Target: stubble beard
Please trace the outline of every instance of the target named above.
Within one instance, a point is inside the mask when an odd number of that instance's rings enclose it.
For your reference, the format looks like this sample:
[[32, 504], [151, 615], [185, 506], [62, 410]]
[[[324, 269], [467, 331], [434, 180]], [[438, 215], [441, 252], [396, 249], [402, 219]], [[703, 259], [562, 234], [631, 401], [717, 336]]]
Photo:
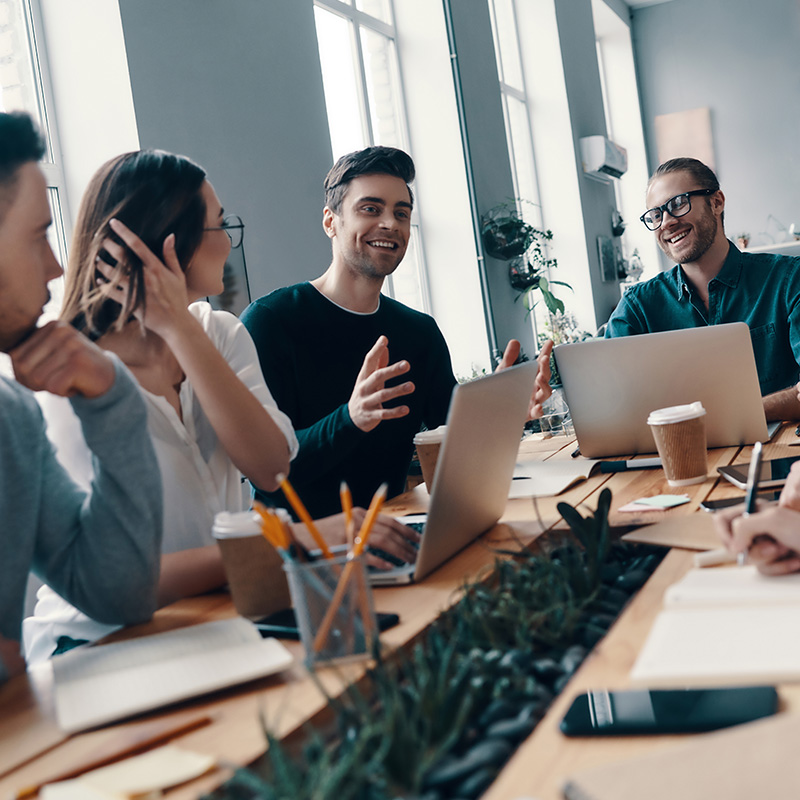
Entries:
[[694, 223], [693, 228], [695, 239], [694, 245], [688, 252], [678, 255], [679, 249], [674, 247], [659, 239], [659, 245], [670, 260], [680, 264], [692, 263], [698, 261], [711, 247], [715, 239], [717, 227], [716, 218], [712, 215], [708, 216], [704, 215], [701, 219]]

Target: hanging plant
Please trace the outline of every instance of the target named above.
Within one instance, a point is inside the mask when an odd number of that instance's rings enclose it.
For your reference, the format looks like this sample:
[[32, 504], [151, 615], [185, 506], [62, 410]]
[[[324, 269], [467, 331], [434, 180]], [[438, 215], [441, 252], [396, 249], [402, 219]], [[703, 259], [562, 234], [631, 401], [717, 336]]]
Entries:
[[529, 313], [532, 309], [531, 296], [534, 291], [539, 290], [550, 314], [563, 313], [565, 308], [564, 303], [551, 292], [550, 285], [560, 285], [572, 289], [568, 283], [548, 279], [549, 270], [557, 268], [557, 260], [548, 256], [546, 248], [553, 237], [552, 231], [537, 229], [521, 217], [515, 202], [506, 202], [492, 208], [482, 217], [481, 234], [486, 253], [497, 259], [509, 262], [509, 282], [524, 300]]

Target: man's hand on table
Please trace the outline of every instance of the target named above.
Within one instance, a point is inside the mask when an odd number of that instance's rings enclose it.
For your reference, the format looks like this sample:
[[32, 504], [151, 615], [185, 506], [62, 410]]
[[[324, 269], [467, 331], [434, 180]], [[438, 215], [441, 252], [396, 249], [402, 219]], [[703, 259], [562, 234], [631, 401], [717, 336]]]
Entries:
[[[368, 541], [367, 564], [382, 569], [392, 569], [395, 565], [373, 553], [369, 552], [369, 548], [379, 549], [399, 559], [405, 563], [412, 563], [416, 560], [417, 550], [413, 543], [419, 543], [420, 537], [416, 531], [385, 514], [378, 514]], [[345, 526], [345, 514], [339, 514], [315, 520], [315, 525], [329, 546], [348, 544]], [[298, 541], [309, 549], [314, 549], [316, 544], [303, 523], [292, 523], [293, 534]], [[358, 531], [367, 513], [362, 507], [354, 507], [353, 512], [354, 536]]]

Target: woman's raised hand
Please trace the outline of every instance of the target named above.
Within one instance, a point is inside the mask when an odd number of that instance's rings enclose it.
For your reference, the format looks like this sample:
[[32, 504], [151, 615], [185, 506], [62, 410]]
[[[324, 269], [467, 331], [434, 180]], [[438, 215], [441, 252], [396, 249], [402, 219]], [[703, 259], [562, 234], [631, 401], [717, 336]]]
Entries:
[[[167, 339], [170, 333], [185, 319], [190, 316], [188, 312], [189, 301], [184, 272], [179, 262], [175, 248], [175, 237], [173, 233], [166, 237], [163, 247], [163, 260], [154, 254], [141, 238], [120, 221], [112, 218], [110, 226], [132, 252], [139, 257], [143, 265], [143, 275], [146, 304], [134, 310], [134, 315], [148, 329]], [[103, 248], [118, 262], [125, 258], [125, 248], [110, 239], [104, 239]], [[124, 305], [129, 289], [129, 280], [123, 277], [109, 296]], [[98, 258], [96, 265], [99, 271], [110, 280], [114, 270]]]

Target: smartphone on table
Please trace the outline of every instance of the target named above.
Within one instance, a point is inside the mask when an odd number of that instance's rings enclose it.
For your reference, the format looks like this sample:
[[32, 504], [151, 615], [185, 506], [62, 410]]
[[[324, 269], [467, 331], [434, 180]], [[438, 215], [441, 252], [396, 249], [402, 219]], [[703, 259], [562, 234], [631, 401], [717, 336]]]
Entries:
[[[725, 508], [743, 504], [744, 502], [744, 497], [730, 497], [732, 498], [712, 499], [708, 499], [701, 501], [700, 506], [703, 510], [711, 512], [715, 511], [721, 508]], [[778, 500], [780, 496], [780, 491], [761, 492], [757, 496], [758, 501], [773, 502]]]
[[[800, 460], [800, 456], [794, 456], [762, 461], [761, 468], [761, 479], [759, 483], [759, 489], [774, 488], [779, 488], [784, 485], [794, 462]], [[718, 467], [717, 471], [730, 482], [739, 488], [746, 489], [748, 464], [744, 463], [739, 465]]]
[[750, 686], [721, 688], [681, 689], [602, 690], [587, 692], [576, 697], [560, 724], [561, 731], [568, 736], [595, 736], [618, 735], [692, 733], [714, 730], [751, 721], [774, 714], [778, 708], [778, 695], [774, 686]]
[[[300, 640], [300, 634], [293, 608], [287, 608], [253, 622], [263, 638], [271, 637], [294, 640]], [[399, 615], [395, 613], [388, 613], [378, 612], [376, 615], [379, 631], [384, 631], [399, 623]]]

